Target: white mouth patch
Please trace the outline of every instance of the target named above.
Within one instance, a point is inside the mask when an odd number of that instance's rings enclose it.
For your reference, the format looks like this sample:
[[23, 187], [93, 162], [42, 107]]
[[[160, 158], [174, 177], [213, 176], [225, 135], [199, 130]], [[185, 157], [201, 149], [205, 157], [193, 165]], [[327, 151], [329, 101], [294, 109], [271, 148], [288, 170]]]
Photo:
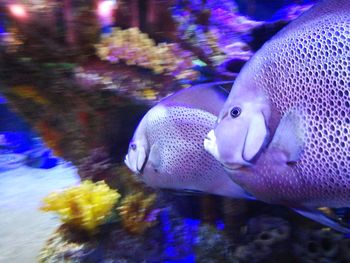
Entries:
[[129, 157], [130, 156], [126, 155], [124, 161], [124, 162], [128, 168], [134, 172], [135, 172], [134, 166], [133, 168], [131, 164], [130, 165]]
[[217, 148], [216, 137], [214, 131], [215, 130], [211, 130], [207, 135], [205, 139], [204, 140], [204, 146], [205, 150], [215, 157], [218, 161], [220, 161], [219, 159], [218, 146]]
[[234, 172], [238, 170], [240, 168], [244, 166], [239, 164], [234, 164], [230, 165], [224, 164], [222, 162], [222, 166], [225, 167], [223, 168], [229, 172]]

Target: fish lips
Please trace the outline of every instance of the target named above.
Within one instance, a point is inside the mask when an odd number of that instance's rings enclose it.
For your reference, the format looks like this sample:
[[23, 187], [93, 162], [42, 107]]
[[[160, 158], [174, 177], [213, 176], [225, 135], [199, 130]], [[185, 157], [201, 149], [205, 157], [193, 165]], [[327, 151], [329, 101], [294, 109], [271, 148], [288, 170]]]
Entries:
[[232, 173], [233, 173], [237, 172], [242, 171], [252, 166], [253, 164], [249, 162], [245, 162], [244, 164], [233, 164], [221, 163], [222, 166], [227, 172]]
[[[243, 158], [243, 156], [241, 157], [241, 161], [237, 163], [232, 163], [222, 162], [220, 156], [218, 147], [214, 130], [211, 130], [206, 136], [204, 140], [204, 147], [206, 151], [212, 155], [215, 159], [219, 161], [222, 166], [227, 170], [232, 172], [243, 167], [248, 167], [252, 165], [251, 160], [248, 161]], [[257, 156], [257, 155], [253, 158], [254, 160]]]

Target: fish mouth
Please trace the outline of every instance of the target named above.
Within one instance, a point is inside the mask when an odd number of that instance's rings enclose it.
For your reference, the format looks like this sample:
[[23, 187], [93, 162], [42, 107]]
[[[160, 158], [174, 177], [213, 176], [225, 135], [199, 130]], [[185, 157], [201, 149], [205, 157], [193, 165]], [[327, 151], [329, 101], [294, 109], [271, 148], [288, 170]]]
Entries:
[[239, 170], [239, 169], [243, 167], [243, 165], [237, 164], [227, 164], [221, 163], [222, 167], [226, 170], [230, 172], [235, 172]]
[[230, 173], [242, 172], [247, 171], [245, 170], [253, 165], [254, 164], [247, 162], [243, 162], [245, 163], [233, 163], [235, 164], [229, 163], [221, 163], [221, 164], [224, 169]]
[[249, 161], [246, 161], [241, 155], [241, 158], [235, 158], [239, 160], [235, 163], [231, 162], [231, 164], [228, 159], [223, 158], [220, 156], [215, 134], [214, 130], [211, 130], [206, 136], [203, 143], [204, 147], [204, 149], [216, 159], [224, 168], [226, 170], [229, 172], [236, 172], [241, 169], [245, 167], [248, 167], [252, 165]]
[[129, 156], [127, 154], [124, 159], [124, 163], [128, 168], [134, 172], [135, 172], [134, 168], [132, 167], [129, 160]]
[[146, 159], [141, 168], [142, 169], [137, 169], [137, 168], [132, 166], [130, 162], [128, 154], [127, 154], [124, 159], [124, 162], [127, 167], [134, 173], [139, 177], [141, 177], [143, 173], [143, 171], [147, 162], [148, 158], [148, 156]]

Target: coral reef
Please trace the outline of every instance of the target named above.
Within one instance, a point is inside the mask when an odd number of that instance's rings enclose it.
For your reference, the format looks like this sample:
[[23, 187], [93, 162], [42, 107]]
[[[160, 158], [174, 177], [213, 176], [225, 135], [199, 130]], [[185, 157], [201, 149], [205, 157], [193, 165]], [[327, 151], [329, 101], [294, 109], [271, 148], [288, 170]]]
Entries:
[[177, 36], [183, 41], [200, 50], [201, 55], [200, 58], [211, 65], [217, 66], [227, 60], [238, 57], [246, 60], [250, 58], [252, 54], [246, 44], [242, 49], [237, 49], [238, 45], [234, 48], [231, 46], [237, 43], [242, 43], [241, 35], [249, 33], [254, 28], [264, 23], [252, 20], [239, 14], [237, 7], [233, 1], [220, 1], [214, 0], [212, 1], [198, 1], [180, 2], [173, 7], [173, 19], [177, 22], [178, 28]]
[[350, 256], [348, 252], [349, 246], [349, 239], [344, 239], [342, 234], [327, 230], [316, 230], [304, 229], [304, 231], [299, 232], [298, 235], [299, 242], [295, 242], [293, 248], [296, 255], [301, 258], [303, 263], [330, 262], [350, 262]]
[[56, 212], [64, 223], [89, 232], [90, 233], [96, 232], [98, 226], [102, 224], [110, 214], [112, 209], [121, 195], [118, 192], [109, 188], [103, 181], [98, 182], [94, 184], [90, 181], [86, 180], [79, 185], [67, 189], [60, 193], [52, 193], [43, 200], [44, 203], [40, 210]]
[[251, 263], [256, 262], [260, 262], [265, 259], [271, 257], [272, 254], [279, 253], [279, 251], [283, 251], [283, 242], [286, 242], [290, 237], [290, 226], [288, 222], [280, 218], [265, 216], [261, 216], [259, 217], [253, 218], [249, 221], [247, 225], [247, 229], [245, 237], [246, 240], [244, 245], [239, 245], [235, 248], [234, 253], [235, 259], [239, 262], [247, 262]]
[[160, 74], [151, 74], [146, 70], [141, 70], [137, 67], [128, 66], [121, 63], [115, 64], [111, 64], [101, 61], [95, 61], [91, 64], [81, 65], [75, 71], [75, 81], [87, 91], [110, 91], [117, 96], [124, 96], [137, 102], [140, 101], [144, 101], [147, 103], [157, 101], [182, 87], [181, 83], [176, 80], [183, 77], [179, 74], [186, 74], [187, 71], [180, 72], [175, 79], [172, 75]]
[[171, 44], [161, 43], [156, 46], [156, 43], [145, 34], [140, 32], [138, 28], [131, 28], [124, 30], [115, 27], [110, 35], [103, 35], [100, 43], [96, 45], [98, 55], [102, 60], [106, 60], [112, 63], [118, 63], [119, 61], [123, 61], [129, 66], [134, 65], [152, 70], [156, 74], [167, 74], [172, 76], [177, 79], [196, 79], [198, 76], [197, 72], [191, 70], [192, 66], [193, 55], [190, 52], [182, 50], [177, 44]]
[[154, 205], [156, 198], [155, 193], [147, 197], [143, 192], [139, 193], [130, 194], [123, 199], [120, 204], [117, 208], [118, 213], [121, 218], [121, 223], [124, 229], [129, 232], [133, 234], [141, 234], [145, 232], [145, 230], [153, 226], [157, 223], [156, 217], [159, 212], [159, 209], [154, 209]]
[[97, 181], [105, 179], [107, 173], [108, 173], [112, 166], [111, 162], [110, 157], [105, 147], [100, 147], [98, 148], [92, 149], [89, 153], [87, 157], [81, 159], [78, 166], [78, 172], [81, 178], [84, 180], [88, 179], [89, 180]]
[[[139, 119], [148, 109], [148, 101], [156, 98], [149, 91], [151, 86], [157, 95], [163, 96], [179, 88], [173, 85], [169, 85], [167, 90], [162, 88], [164, 83], [159, 79], [152, 80], [144, 73], [139, 80], [131, 70], [113, 71], [112, 67], [108, 71], [115, 76], [114, 81], [120, 84], [125, 92], [116, 92], [99, 83], [92, 86], [78, 83], [74, 76], [73, 71], [74, 66], [61, 64], [50, 65], [34, 62], [30, 60], [21, 61], [5, 54], [4, 59], [0, 59], [0, 63], [7, 61], [0, 69], [1, 80], [4, 84], [0, 86], [1, 91], [7, 97], [10, 108], [24, 117], [29, 124], [42, 136], [47, 146], [53, 149], [55, 155], [70, 161], [79, 167], [82, 177], [94, 180], [100, 180], [109, 174], [109, 167], [115, 165], [112, 161], [121, 161], [127, 149], [131, 134]], [[147, 104], [143, 97], [147, 95]]]
[[[236, 231], [233, 236], [224, 224], [219, 221], [209, 224], [200, 219], [183, 217], [175, 207], [172, 201], [166, 201], [162, 198], [155, 199], [154, 195], [129, 193], [119, 205], [116, 211], [120, 214], [117, 220], [113, 223], [102, 225], [99, 234], [90, 239], [83, 236], [78, 232], [62, 227], [46, 245], [43, 249], [41, 255], [44, 262], [57, 262], [57, 255], [65, 256], [66, 259], [73, 259], [77, 262], [103, 262], [107, 261], [136, 262], [160, 262], [173, 261], [177, 262], [244, 263], [258, 263], [283, 262], [287, 263], [332, 262], [349, 262], [349, 256], [348, 250], [350, 242], [340, 234], [329, 230], [305, 228], [305, 224], [301, 222], [294, 226], [287, 212], [283, 217], [267, 215], [260, 215], [250, 218], [248, 222], [241, 224], [240, 231]], [[145, 220], [150, 218], [147, 214], [152, 216], [158, 223], [150, 228]], [[244, 210], [249, 214], [249, 210], [246, 204]], [[123, 219], [124, 214], [129, 216]], [[151, 202], [153, 206], [148, 206]]]
[[239, 261], [234, 257], [233, 252], [233, 248], [231, 240], [226, 236], [224, 231], [219, 231], [216, 227], [209, 225], [204, 224], [199, 227], [198, 234], [195, 242], [196, 262], [205, 262], [212, 263], [216, 262], [229, 263], [235, 263]]
[[82, 242], [74, 241], [68, 238], [69, 234], [69, 230], [64, 228], [65, 227], [60, 227], [56, 232], [52, 234], [51, 238], [49, 239], [41, 250], [37, 258], [39, 263], [52, 262], [68, 263], [73, 262], [77, 262], [85, 256], [91, 250], [87, 242]]
[[182, 219], [172, 211], [170, 207], [166, 207], [159, 213], [158, 217], [160, 222], [157, 227], [150, 228], [143, 234], [135, 235], [124, 229], [121, 224], [113, 224], [101, 229], [100, 234], [93, 239], [83, 239], [77, 232], [73, 233], [67, 229], [61, 227], [46, 244], [39, 255], [39, 262], [62, 262], [58, 260], [63, 258], [68, 262], [131, 262], [129, 263], [147, 262], [235, 262], [230, 256], [230, 244], [223, 231], [219, 230], [212, 226], [202, 225], [198, 220], [186, 219]]

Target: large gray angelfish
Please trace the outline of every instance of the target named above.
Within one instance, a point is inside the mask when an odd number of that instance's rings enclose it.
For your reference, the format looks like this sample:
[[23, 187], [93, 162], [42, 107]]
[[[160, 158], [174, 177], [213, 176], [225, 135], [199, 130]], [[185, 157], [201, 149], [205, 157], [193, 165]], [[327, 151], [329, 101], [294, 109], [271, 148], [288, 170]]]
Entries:
[[209, 193], [237, 198], [250, 198], [245, 191], [231, 180], [225, 170], [215, 158], [204, 150], [203, 141], [206, 135], [215, 123], [220, 110], [223, 106], [228, 94], [224, 89], [214, 85], [198, 85], [181, 91], [164, 99], [147, 112], [139, 124], [130, 143], [128, 153], [125, 159], [126, 165], [134, 172], [148, 185], [155, 188], [163, 188], [176, 190]]
[[266, 202], [286, 205], [313, 219], [343, 231], [348, 231], [316, 213], [318, 207], [350, 207], [350, 62], [350, 0], [325, 0], [320, 2], [282, 30], [262, 47], [243, 68], [233, 86], [229, 97], [219, 115], [216, 127], [208, 135], [204, 142], [204, 147], [230, 171], [230, 175], [233, 180], [258, 199]]

